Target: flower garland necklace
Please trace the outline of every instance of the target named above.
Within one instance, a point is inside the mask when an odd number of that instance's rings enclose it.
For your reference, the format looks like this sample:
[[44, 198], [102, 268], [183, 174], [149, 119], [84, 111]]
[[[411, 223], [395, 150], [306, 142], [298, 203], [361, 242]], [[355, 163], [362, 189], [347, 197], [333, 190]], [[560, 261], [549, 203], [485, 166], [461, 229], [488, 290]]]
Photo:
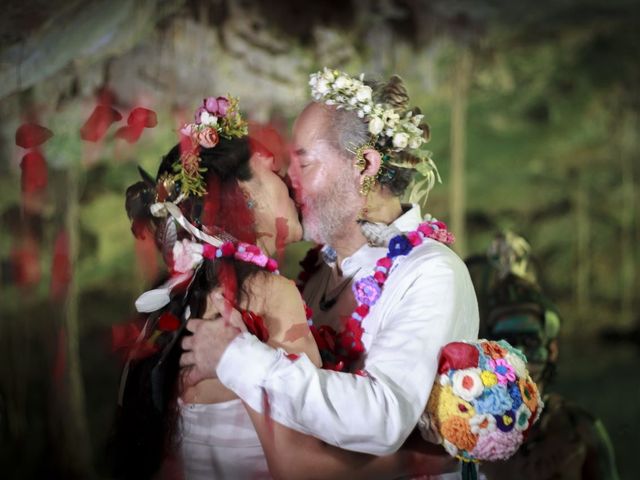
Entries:
[[[364, 331], [362, 323], [381, 296], [386, 282], [391, 271], [398, 258], [407, 255], [416, 247], [422, 244], [427, 237], [448, 245], [454, 242], [455, 238], [444, 223], [436, 220], [429, 220], [419, 225], [416, 230], [393, 237], [390, 241], [386, 255], [377, 260], [373, 273], [356, 281], [352, 287], [357, 306], [345, 323], [343, 330], [339, 333], [327, 324], [317, 327], [313, 324], [311, 308], [306, 307], [308, 323], [320, 351], [323, 363], [323, 368], [336, 371], [350, 371], [365, 350], [362, 338]], [[298, 277], [298, 287], [302, 295], [308, 279], [320, 268], [318, 262], [321, 245], [310, 250], [300, 264], [304, 268]], [[361, 376], [366, 374], [362, 369], [352, 372]]]

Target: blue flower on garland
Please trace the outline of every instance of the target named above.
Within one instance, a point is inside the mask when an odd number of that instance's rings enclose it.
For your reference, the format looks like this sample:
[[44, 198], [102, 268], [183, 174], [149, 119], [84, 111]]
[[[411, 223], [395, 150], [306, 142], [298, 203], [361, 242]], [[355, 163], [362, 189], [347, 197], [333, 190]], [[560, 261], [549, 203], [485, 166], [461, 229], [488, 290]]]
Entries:
[[388, 255], [391, 259], [401, 255], [406, 255], [411, 251], [413, 247], [407, 238], [403, 235], [397, 235], [390, 240], [389, 247]]

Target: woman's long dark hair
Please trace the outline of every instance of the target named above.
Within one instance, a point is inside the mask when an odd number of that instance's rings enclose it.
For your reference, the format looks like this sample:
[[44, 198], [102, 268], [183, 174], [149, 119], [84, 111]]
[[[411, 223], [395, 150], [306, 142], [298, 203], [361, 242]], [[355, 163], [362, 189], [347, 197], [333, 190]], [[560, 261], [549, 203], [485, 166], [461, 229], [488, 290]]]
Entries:
[[[157, 351], [138, 358], [130, 358], [110, 444], [110, 456], [115, 477], [121, 479], [143, 479], [155, 477], [166, 458], [175, 457], [179, 450], [179, 410], [177, 402], [180, 391], [180, 340], [186, 331], [183, 327], [179, 332], [162, 332], [155, 342]], [[251, 179], [252, 174], [249, 163], [251, 152], [249, 138], [221, 139], [216, 148], [200, 150], [201, 167], [207, 168], [203, 175], [208, 188], [205, 197], [190, 197], [180, 203], [180, 208], [189, 220], [203, 230], [214, 233], [220, 228], [242, 242], [256, 243], [255, 219], [238, 182]], [[165, 313], [170, 313], [184, 321], [184, 309], [188, 305], [194, 319], [205, 313], [208, 293], [220, 285], [233, 292], [237, 302], [242, 293], [244, 281], [260, 268], [254, 265], [229, 259], [205, 260], [196, 273], [188, 290], [175, 295], [167, 306], [145, 319], [148, 326], [144, 337], [148, 338], [158, 318]], [[155, 184], [147, 180], [128, 187], [126, 210], [132, 220], [134, 235], [152, 232], [161, 251], [165, 248], [161, 220], [151, 216], [148, 206], [155, 199]], [[163, 159], [158, 171], [156, 181], [166, 174], [173, 174], [173, 167], [180, 159], [180, 145], [176, 145]]]

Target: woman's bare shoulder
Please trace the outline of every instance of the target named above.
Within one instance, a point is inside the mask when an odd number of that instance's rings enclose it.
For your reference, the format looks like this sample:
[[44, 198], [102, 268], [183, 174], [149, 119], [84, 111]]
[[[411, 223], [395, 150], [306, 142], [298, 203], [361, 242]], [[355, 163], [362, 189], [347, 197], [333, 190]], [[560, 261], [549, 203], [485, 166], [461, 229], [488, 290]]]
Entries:
[[261, 271], [257, 272], [245, 281], [244, 289], [247, 296], [246, 302], [248, 306], [247, 308], [257, 312], [266, 313], [274, 313], [283, 309], [287, 310], [293, 308], [303, 307], [303, 300], [294, 282], [288, 278], [270, 273]]

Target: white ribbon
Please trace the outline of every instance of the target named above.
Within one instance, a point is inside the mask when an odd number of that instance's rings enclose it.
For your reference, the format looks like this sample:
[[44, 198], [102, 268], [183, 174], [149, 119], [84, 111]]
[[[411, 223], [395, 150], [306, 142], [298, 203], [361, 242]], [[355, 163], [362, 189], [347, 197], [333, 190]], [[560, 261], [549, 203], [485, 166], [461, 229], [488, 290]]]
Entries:
[[224, 243], [221, 239], [209, 235], [203, 232], [189, 222], [175, 203], [171, 202], [160, 202], [151, 205], [150, 209], [152, 214], [157, 217], [165, 217], [169, 214], [186, 230], [198, 239], [214, 246], [219, 247]]
[[175, 286], [191, 278], [193, 272], [188, 272], [173, 276], [166, 282], [158, 288], [146, 292], [139, 296], [135, 303], [136, 310], [141, 313], [150, 313], [158, 310], [166, 305], [170, 302], [170, 293]]

